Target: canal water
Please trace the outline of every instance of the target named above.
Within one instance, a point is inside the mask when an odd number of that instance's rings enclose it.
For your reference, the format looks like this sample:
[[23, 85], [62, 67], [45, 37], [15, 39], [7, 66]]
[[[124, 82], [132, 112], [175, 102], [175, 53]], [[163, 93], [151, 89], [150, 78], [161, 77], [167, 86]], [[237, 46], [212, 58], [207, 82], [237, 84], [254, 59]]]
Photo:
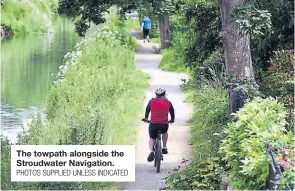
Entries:
[[1, 135], [7, 136], [10, 141], [15, 142], [17, 137], [17, 133], [21, 131], [22, 127], [26, 128], [32, 117], [35, 113], [44, 111], [44, 107], [49, 91], [50, 87], [58, 68], [62, 63], [63, 58], [66, 53], [73, 50], [76, 43], [78, 42], [79, 38], [75, 32], [73, 24], [68, 19], [61, 19], [56, 23], [55, 32], [46, 34], [36, 34], [24, 37], [14, 38], [13, 39], [1, 42]]

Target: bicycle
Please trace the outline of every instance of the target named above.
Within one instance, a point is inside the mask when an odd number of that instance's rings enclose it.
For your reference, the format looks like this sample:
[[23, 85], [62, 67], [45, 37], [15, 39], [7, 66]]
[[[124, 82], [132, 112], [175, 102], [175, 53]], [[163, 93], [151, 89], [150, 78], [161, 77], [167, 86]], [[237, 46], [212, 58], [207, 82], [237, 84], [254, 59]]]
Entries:
[[[162, 133], [159, 131], [158, 130], [157, 137], [155, 140], [154, 147], [155, 156], [154, 157], [154, 167], [156, 167], [156, 172], [159, 173], [160, 171], [161, 161], [163, 161], [162, 144]], [[150, 122], [149, 120], [145, 121], [147, 120], [141, 120], [147, 123], [151, 123]], [[168, 122], [171, 123], [171, 121]]]
[[157, 140], [156, 138], [154, 146], [155, 158], [154, 167], [156, 167], [156, 172], [159, 173], [160, 171], [161, 160], [162, 162], [163, 160], [162, 148], [161, 139], [162, 141], [161, 137], [162, 133], [159, 131], [157, 136]]

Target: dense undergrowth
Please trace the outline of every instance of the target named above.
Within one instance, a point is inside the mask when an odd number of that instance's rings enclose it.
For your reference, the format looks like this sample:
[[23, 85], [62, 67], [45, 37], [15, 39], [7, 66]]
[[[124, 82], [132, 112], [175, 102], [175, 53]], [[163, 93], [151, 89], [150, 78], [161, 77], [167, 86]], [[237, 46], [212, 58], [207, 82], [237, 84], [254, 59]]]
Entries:
[[57, 15], [57, 1], [55, 0], [42, 1], [34, 0], [21, 1], [19, 0], [1, 0], [1, 33], [11, 33], [17, 35], [21, 35], [30, 33], [34, 32], [39, 33], [43, 33], [52, 30], [54, 19]]
[[[200, 0], [194, 1], [184, 1], [178, 11], [170, 16], [171, 24], [172, 47], [162, 51], [163, 57], [160, 67], [165, 70], [180, 72], [189, 69], [193, 79], [185, 87], [190, 96], [189, 101], [195, 105], [195, 112], [191, 120], [191, 129], [192, 157], [189, 164], [183, 163], [186, 168], [177, 168], [173, 174], [167, 178], [168, 189], [178, 190], [197, 189], [206, 189], [222, 190], [228, 188], [253, 190], [266, 189], [269, 176], [269, 166], [272, 162], [266, 147], [267, 141], [271, 142], [274, 157], [283, 172], [280, 182], [280, 189], [285, 189], [287, 185], [294, 187], [294, 135], [293, 131], [294, 125], [294, 76], [293, 72], [294, 64], [293, 50], [291, 50], [293, 39], [292, 31], [287, 22], [292, 14], [290, 1], [283, 0], [272, 5], [263, 1], [254, 3], [257, 9], [266, 9], [273, 15], [271, 19], [273, 31], [266, 31], [263, 36], [251, 35], [251, 48], [256, 81], [259, 85], [259, 89], [248, 84], [237, 84], [247, 92], [248, 99], [242, 109], [231, 118], [228, 114], [228, 88], [230, 84], [226, 76], [224, 55], [223, 48], [218, 35], [221, 28], [220, 11], [217, 3]], [[285, 36], [276, 36], [283, 32]], [[277, 7], [285, 7], [284, 11]]]
[[[224, 156], [224, 160], [226, 161], [226, 165], [229, 169], [229, 176], [235, 189], [260, 189], [265, 188], [265, 181], [268, 176], [269, 170], [269, 163], [268, 159], [270, 159], [266, 151], [266, 144], [269, 140], [273, 145], [273, 146], [279, 150], [282, 148], [289, 149], [293, 152], [294, 146], [294, 136], [292, 132], [286, 130], [286, 112], [283, 104], [280, 104], [275, 100], [271, 98], [264, 99], [260, 98], [255, 98], [254, 100], [248, 103], [236, 113], [232, 121], [224, 131], [225, 135], [225, 138], [219, 150]], [[292, 158], [287, 158], [288, 167], [284, 169], [287, 173], [293, 174], [293, 181], [288, 181], [289, 186], [294, 186], [294, 168], [292, 165], [292, 161], [294, 166], [294, 162]]]
[[176, 173], [172, 174], [167, 180], [168, 188], [165, 189], [181, 190], [192, 189], [192, 190], [199, 189], [226, 189], [226, 181], [224, 179], [225, 175], [218, 152], [221, 143], [219, 138], [215, 138], [217, 133], [221, 133], [229, 118], [225, 114], [227, 110], [227, 92], [220, 87], [213, 87], [209, 84], [203, 85], [200, 87], [195, 87], [194, 83], [190, 82], [185, 86], [185, 90], [189, 93], [188, 101], [193, 103], [195, 112], [190, 122], [190, 142], [192, 146], [192, 157], [191, 155], [190, 165], [182, 164], [185, 170], [175, 169]]
[[160, 68], [167, 71], [184, 72], [189, 72], [189, 69], [187, 68], [182, 64], [178, 63], [175, 61], [175, 57], [174, 50], [172, 49], [165, 49], [161, 50], [161, 55], [162, 53], [163, 57], [160, 63]]
[[[37, 117], [33, 120], [28, 129], [20, 133], [18, 137], [18, 144], [27, 145], [55, 145], [62, 144], [83, 145], [106, 144], [111, 145], [132, 144], [136, 141], [139, 111], [141, 111], [142, 103], [147, 82], [147, 76], [136, 69], [134, 62], [134, 51], [136, 44], [134, 40], [125, 30], [118, 17], [113, 15], [109, 19], [106, 24], [101, 25], [98, 30], [84, 38], [81, 42], [76, 45], [76, 50], [65, 55], [64, 64], [60, 67], [60, 71], [57, 75], [58, 79], [54, 82], [54, 86], [51, 90], [46, 109], [47, 118], [44, 120]], [[66, 190], [90, 189], [94, 190], [99, 189], [117, 189], [119, 184], [98, 182], [85, 183], [81, 182], [67, 183], [32, 183], [10, 182], [10, 145], [8, 141], [1, 138], [1, 189], [10, 190], [16, 189], [35, 190], [43, 189]]]
[[131, 31], [136, 30], [140, 30], [141, 28], [141, 24], [138, 19], [135, 19], [131, 17], [127, 17], [125, 21], [125, 24], [126, 28], [129, 28], [127, 29]]

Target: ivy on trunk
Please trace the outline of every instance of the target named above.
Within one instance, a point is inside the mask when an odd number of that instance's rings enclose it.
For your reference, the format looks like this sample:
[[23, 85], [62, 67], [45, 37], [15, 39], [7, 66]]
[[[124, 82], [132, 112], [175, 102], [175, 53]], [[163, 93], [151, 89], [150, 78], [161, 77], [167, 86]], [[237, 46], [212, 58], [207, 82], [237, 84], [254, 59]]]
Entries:
[[[244, 79], [247, 78], [254, 79], [254, 74], [252, 64], [251, 54], [250, 47], [250, 34], [246, 34], [240, 35], [240, 30], [237, 24], [231, 16], [231, 12], [235, 7], [245, 3], [246, 0], [219, 0], [220, 6], [222, 26], [222, 29], [220, 33], [220, 38], [222, 42], [224, 47], [225, 57], [225, 61], [227, 73], [229, 77], [240, 78]], [[243, 104], [237, 104], [237, 102], [241, 102], [243, 101], [241, 97], [231, 89], [229, 91], [229, 113], [233, 113], [237, 111]]]

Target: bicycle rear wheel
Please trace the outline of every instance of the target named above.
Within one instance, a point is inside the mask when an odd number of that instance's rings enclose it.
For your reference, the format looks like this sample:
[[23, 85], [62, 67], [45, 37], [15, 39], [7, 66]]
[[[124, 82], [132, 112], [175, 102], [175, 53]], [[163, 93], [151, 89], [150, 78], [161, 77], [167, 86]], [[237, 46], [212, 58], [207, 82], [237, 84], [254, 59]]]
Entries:
[[157, 152], [157, 147], [158, 145], [157, 144], [158, 140], [155, 141], [154, 151], [155, 155], [154, 162], [154, 167], [156, 167], [157, 162], [156, 158]]
[[162, 155], [161, 150], [161, 142], [162, 141], [158, 140], [156, 153], [155, 159], [156, 163], [156, 170], [158, 174], [160, 172], [161, 160], [161, 153]]

